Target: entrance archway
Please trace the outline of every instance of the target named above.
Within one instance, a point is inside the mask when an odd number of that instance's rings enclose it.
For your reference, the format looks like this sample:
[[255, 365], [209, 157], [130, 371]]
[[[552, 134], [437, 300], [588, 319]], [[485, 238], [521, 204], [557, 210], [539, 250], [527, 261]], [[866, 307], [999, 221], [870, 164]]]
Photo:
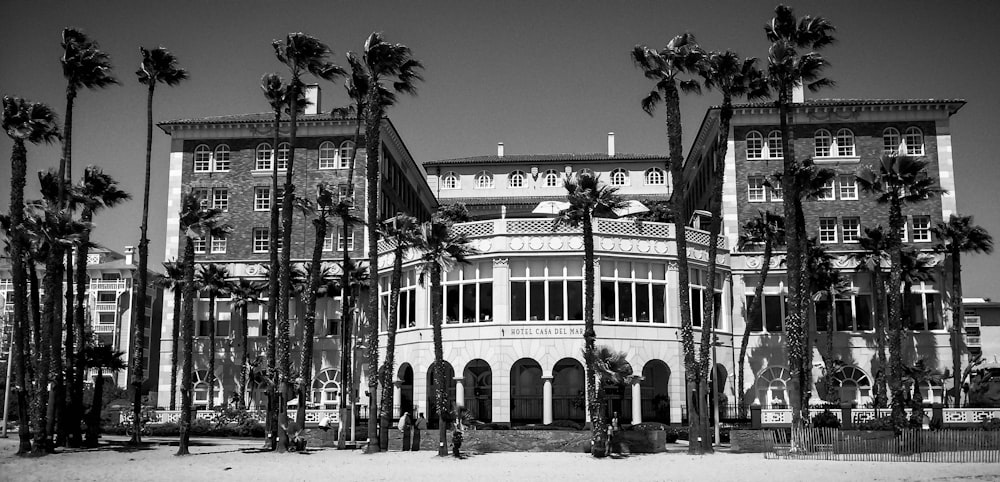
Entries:
[[553, 369], [552, 398], [552, 404], [553, 420], [570, 420], [578, 422], [585, 422], [585, 372], [579, 361], [571, 358], [564, 358], [555, 364]]
[[[403, 413], [410, 413], [411, 417], [415, 417], [419, 414], [414, 413], [413, 401], [414, 379], [414, 373], [411, 365], [407, 363], [403, 363], [398, 370], [398, 378], [401, 382], [400, 387], [399, 414], [401, 417]], [[426, 409], [424, 413], [426, 414]]]
[[542, 423], [543, 413], [542, 373], [540, 364], [531, 358], [523, 358], [514, 363], [511, 369], [510, 387], [511, 423]]
[[663, 423], [670, 423], [670, 409], [669, 384], [670, 370], [667, 364], [659, 360], [651, 360], [642, 367], [642, 381], [640, 382], [642, 414], [642, 421], [653, 421]]
[[[436, 428], [438, 420], [437, 413], [437, 406], [436, 381], [434, 365], [432, 362], [427, 375], [427, 401], [425, 414], [426, 414], [430, 425]], [[448, 361], [443, 361], [445, 376], [444, 382], [447, 389], [445, 404], [445, 413], [453, 411], [456, 391], [454, 372], [452, 365]]]
[[464, 399], [463, 404], [470, 412], [472, 417], [483, 422], [492, 422], [492, 371], [490, 365], [482, 359], [476, 359], [469, 362], [463, 371]]

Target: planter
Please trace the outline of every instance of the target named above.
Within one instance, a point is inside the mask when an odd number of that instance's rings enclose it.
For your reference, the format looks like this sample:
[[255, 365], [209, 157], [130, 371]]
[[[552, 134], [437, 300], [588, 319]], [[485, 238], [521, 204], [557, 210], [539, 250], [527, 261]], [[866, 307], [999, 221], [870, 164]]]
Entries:
[[618, 443], [623, 445], [627, 448], [629, 453], [658, 453], [666, 451], [666, 432], [662, 430], [654, 430], [650, 431], [624, 431], [616, 433], [614, 443]]

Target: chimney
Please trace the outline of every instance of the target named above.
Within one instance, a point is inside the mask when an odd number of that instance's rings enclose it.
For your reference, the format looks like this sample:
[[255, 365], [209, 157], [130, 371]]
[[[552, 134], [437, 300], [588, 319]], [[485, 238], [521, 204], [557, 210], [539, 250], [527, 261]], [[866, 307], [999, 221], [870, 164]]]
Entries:
[[615, 145], [614, 132], [609, 132], [608, 135], [607, 148], [608, 156], [611, 157], [615, 156]]
[[804, 103], [804, 86], [801, 82], [797, 82], [792, 88], [792, 100], [791, 98], [792, 103]]
[[305, 86], [305, 97], [308, 103], [304, 111], [305, 114], [310, 115], [318, 114], [320, 110], [320, 89], [318, 84], [309, 84]]
[[497, 144], [497, 156], [500, 157], [504, 157], [504, 144], [505, 143], [501, 142]]
[[124, 246], [124, 252], [125, 258], [124, 260], [125, 264], [130, 265], [134, 264], [134, 246]]

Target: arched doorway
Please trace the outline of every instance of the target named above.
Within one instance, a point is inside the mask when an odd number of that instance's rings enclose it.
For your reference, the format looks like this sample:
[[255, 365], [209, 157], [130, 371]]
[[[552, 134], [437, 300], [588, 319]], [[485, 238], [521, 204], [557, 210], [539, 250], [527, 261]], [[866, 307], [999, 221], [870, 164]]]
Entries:
[[511, 369], [510, 389], [511, 423], [542, 423], [543, 413], [543, 399], [541, 373], [541, 366], [535, 360], [528, 358], [523, 358], [514, 363]]
[[643, 366], [640, 386], [642, 397], [641, 403], [642, 409], [642, 420], [664, 423], [670, 423], [670, 408], [669, 385], [670, 370], [667, 364], [659, 360], [651, 360]]
[[789, 396], [787, 386], [790, 379], [790, 375], [787, 369], [782, 366], [773, 366], [761, 371], [757, 378], [756, 385], [756, 393], [757, 399], [763, 408], [779, 409], [783, 409], [788, 407]]
[[339, 407], [340, 386], [339, 385], [339, 370], [335, 369], [327, 369], [320, 372], [314, 379], [312, 383], [312, 391], [311, 406], [327, 410], [337, 410]]
[[473, 418], [483, 422], [492, 422], [492, 371], [490, 365], [482, 359], [477, 359], [469, 362], [463, 372], [464, 399], [462, 402]]
[[[429, 425], [436, 429], [438, 421], [437, 412], [438, 409], [436, 387], [435, 365], [432, 363], [427, 374], [427, 400], [425, 413], [429, 421]], [[454, 370], [451, 364], [446, 361], [441, 361], [444, 365], [444, 382], [447, 389], [445, 404], [445, 413], [450, 413], [454, 408], [454, 401], [456, 392]]]
[[585, 372], [579, 361], [571, 358], [565, 358], [556, 363], [553, 369], [552, 396], [552, 404], [553, 420], [570, 420], [578, 422], [585, 422]]
[[403, 363], [398, 369], [397, 376], [400, 382], [399, 416], [405, 413], [410, 413], [411, 417], [415, 417], [419, 414], [414, 413], [413, 401], [414, 379], [414, 373], [411, 365], [407, 363]]
[[629, 362], [623, 360], [624, 368], [626, 376], [620, 384], [605, 386], [605, 391], [607, 398], [607, 416], [610, 421], [617, 412], [620, 423], [626, 423], [632, 420], [632, 386], [630, 383], [631, 377], [634, 373]]

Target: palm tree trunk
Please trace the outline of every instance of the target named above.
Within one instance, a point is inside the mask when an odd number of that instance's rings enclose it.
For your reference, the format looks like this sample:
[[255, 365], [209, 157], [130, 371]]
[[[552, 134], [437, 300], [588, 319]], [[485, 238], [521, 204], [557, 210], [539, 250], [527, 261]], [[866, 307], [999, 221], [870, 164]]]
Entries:
[[249, 348], [248, 329], [248, 300], [244, 300], [241, 309], [241, 342], [242, 340], [240, 379], [240, 409], [247, 409], [248, 405], [246, 400], [250, 392], [248, 389], [247, 370], [247, 365]]
[[[63, 311], [63, 292], [62, 287], [65, 250], [53, 244], [50, 248], [49, 259], [46, 264], [54, 270], [54, 278], [50, 281], [42, 281], [48, 287], [45, 291], [45, 304], [51, 304], [51, 317], [45, 322], [50, 324], [51, 334], [49, 339], [51, 343], [51, 364], [52, 388], [49, 393], [47, 424], [48, 448], [50, 452], [58, 445], [57, 434], [65, 403], [65, 376], [63, 358], [63, 323], [62, 319]], [[49, 278], [48, 267], [44, 279]]]
[[963, 343], [962, 345], [964, 314], [962, 296], [961, 267], [961, 252], [956, 249], [951, 252], [952, 270], [952, 284], [951, 303], [952, 319], [951, 340], [953, 372], [953, 387], [954, 397], [953, 408], [961, 408], [962, 362]]
[[596, 275], [594, 265], [594, 246], [593, 229], [591, 212], [586, 212], [583, 217], [582, 224], [582, 234], [584, 246], [584, 277], [585, 311], [584, 315], [585, 327], [584, 331], [585, 377], [585, 385], [587, 396], [587, 409], [589, 413], [592, 432], [591, 444], [591, 455], [597, 457], [602, 457], [606, 455], [606, 446], [608, 442], [608, 433], [599, 393], [600, 388], [597, 383], [594, 364], [594, 358], [596, 339], [594, 312]]
[[61, 265], [62, 258], [50, 255], [46, 261], [46, 266], [43, 282], [45, 294], [42, 310], [42, 318], [38, 338], [39, 342], [36, 346], [38, 353], [36, 371], [37, 384], [33, 406], [33, 431], [34, 443], [32, 449], [32, 456], [43, 455], [51, 451], [50, 440], [50, 426], [49, 421], [53, 414], [48, 410], [51, 404], [50, 395], [50, 375], [54, 373], [55, 363], [53, 359], [52, 347], [59, 344], [54, 344], [53, 336], [54, 327], [58, 321], [56, 314], [56, 301], [61, 295], [61, 274], [57, 265]]
[[306, 404], [312, 376], [313, 354], [317, 297], [317, 292], [320, 282], [320, 272], [322, 257], [323, 240], [326, 236], [327, 226], [325, 212], [313, 220], [315, 235], [312, 257], [309, 272], [309, 284], [303, 324], [303, 344], [300, 367], [300, 382], [298, 388], [298, 408], [296, 414], [296, 422], [300, 428], [305, 426], [306, 410]]
[[272, 169], [270, 199], [269, 258], [267, 317], [267, 324], [265, 328], [267, 336], [267, 344], [266, 351], [268, 374], [272, 382], [269, 386], [267, 392], [268, 406], [266, 420], [266, 434], [264, 449], [275, 450], [277, 441], [277, 421], [278, 411], [276, 387], [277, 377], [277, 308], [280, 296], [278, 239], [280, 235], [279, 222], [279, 207], [277, 203], [278, 181], [277, 158], [277, 148], [280, 137], [280, 109], [276, 109], [274, 113], [273, 136], [271, 168]]
[[[71, 248], [65, 254], [65, 315], [64, 320], [66, 333], [64, 342], [65, 360], [65, 374], [62, 378], [62, 383], [57, 383], [57, 393], [60, 386], [64, 393], [69, 384], [69, 394], [75, 399], [76, 377], [74, 373], [76, 362], [75, 351], [76, 337], [74, 331], [74, 299], [73, 252]], [[59, 175], [59, 209], [67, 209], [66, 198], [66, 184], [72, 182], [72, 130], [73, 102], [76, 95], [75, 88], [71, 85], [67, 85], [67, 106], [64, 120], [63, 153], [60, 164]], [[66, 444], [71, 434], [79, 435], [78, 405], [66, 403], [66, 397], [57, 395], [58, 433], [56, 444], [60, 446]], [[80, 244], [78, 249], [86, 251], [86, 244]]]
[[825, 362], [826, 378], [826, 388], [825, 401], [830, 402], [836, 398], [837, 393], [832, 381], [832, 376], [835, 368], [834, 361], [834, 336], [835, 330], [833, 313], [835, 301], [835, 287], [831, 285], [827, 290], [830, 304], [826, 316], [827, 333], [826, 340], [826, 352], [827, 354]]
[[26, 366], [29, 362], [28, 336], [29, 316], [27, 303], [28, 297], [26, 256], [28, 252], [26, 235], [23, 230], [24, 222], [24, 192], [26, 181], [26, 150], [23, 139], [15, 139], [11, 159], [11, 177], [10, 212], [12, 237], [11, 248], [11, 257], [14, 294], [14, 372], [17, 378], [17, 395], [19, 414], [19, 440], [18, 455], [25, 455], [32, 451], [28, 420], [28, 370]]
[[214, 289], [210, 288], [209, 299], [208, 340], [209, 347], [208, 354], [208, 371], [206, 379], [208, 386], [208, 410], [214, 410], [215, 406], [214, 398], [215, 394], [215, 385], [216, 377], [215, 373], [216, 345], [215, 300], [216, 302], [216, 295]]
[[135, 426], [130, 444], [141, 444], [141, 431], [139, 425], [141, 420], [142, 398], [144, 339], [146, 296], [148, 284], [148, 224], [153, 126], [152, 116], [153, 98], [155, 86], [155, 82], [150, 82], [148, 86], [147, 105], [147, 134], [143, 202], [143, 215], [140, 229], [138, 279], [138, 283], [135, 293], [132, 316], [131, 371], [131, 382], [133, 402], [133, 422]]
[[[764, 288], [773, 252], [773, 240], [769, 238], [765, 242], [761, 272], [755, 290], [753, 299], [747, 312], [748, 318], [754, 314], [760, 314]], [[740, 402], [740, 407], [743, 408], [747, 406], [745, 397], [745, 393], [744, 367], [749, 340], [751, 333], [751, 326], [748, 319], [744, 324], [744, 332], [742, 337], [738, 359], [738, 368], [737, 372]], [[760, 322], [763, 323], [763, 317]]]
[[880, 265], [875, 267], [872, 276], [875, 317], [874, 333], [876, 344], [876, 358], [878, 367], [875, 371], [875, 408], [886, 408], [887, 402], [886, 389], [887, 385], [886, 376], [887, 362], [886, 351], [886, 321], [883, 303], [885, 301], [884, 284]]
[[170, 410], [176, 410], [177, 386], [178, 364], [178, 358], [180, 338], [180, 330], [182, 307], [182, 289], [175, 285], [174, 290], [174, 322], [172, 327], [171, 338], [172, 341], [171, 352], [170, 399], [169, 404]]
[[183, 296], [183, 314], [182, 335], [184, 346], [181, 379], [181, 409], [178, 451], [176, 455], [189, 455], [188, 445], [189, 443], [192, 412], [192, 387], [194, 331], [194, 298], [196, 294], [194, 279], [194, 265], [195, 257], [193, 244], [191, 238], [185, 237], [185, 243], [183, 265], [184, 273]]
[[[74, 325], [73, 329], [76, 340], [75, 349], [76, 368], [71, 379], [69, 434], [69, 446], [74, 448], [82, 446], [82, 436], [80, 426], [84, 416], [83, 409], [84, 374], [86, 370], [83, 361], [83, 351], [86, 345], [85, 335], [86, 331], [86, 319], [85, 305], [89, 279], [89, 275], [87, 271], [87, 257], [90, 238], [90, 229], [84, 229], [80, 241], [80, 248], [76, 251], [75, 307], [73, 321]], [[92, 222], [92, 211], [85, 207], [81, 215], [81, 220], [86, 223]]]
[[99, 365], [97, 368], [97, 376], [94, 382], [93, 396], [90, 411], [88, 415], [86, 445], [91, 448], [97, 447], [101, 429], [101, 414], [103, 402], [103, 388], [104, 384], [103, 367]]
[[381, 381], [383, 388], [379, 413], [381, 421], [381, 427], [379, 435], [380, 450], [388, 450], [388, 438], [389, 430], [393, 417], [393, 403], [394, 391], [393, 386], [395, 370], [394, 359], [395, 341], [398, 325], [398, 307], [404, 251], [404, 247], [401, 239], [397, 239], [397, 243], [394, 250], [394, 257], [390, 288], [389, 310], [387, 325], [388, 329], [386, 351], [386, 357], [381, 369]]
[[371, 271], [368, 281], [369, 294], [366, 312], [366, 321], [369, 327], [367, 344], [369, 401], [368, 434], [369, 443], [366, 451], [370, 453], [379, 451], [377, 426], [376, 428], [378, 405], [378, 354], [379, 322], [378, 303], [379, 297], [377, 268], [378, 264], [378, 254], [377, 244], [378, 238], [376, 226], [380, 220], [378, 216], [379, 182], [379, 146], [380, 138], [379, 131], [382, 112], [377, 101], [370, 101], [366, 122], [366, 176], [368, 180], [366, 202], [368, 228], [367, 233], [369, 252], [369, 266]]
[[445, 379], [443, 352], [442, 326], [443, 322], [443, 293], [441, 283], [441, 266], [436, 263], [432, 266], [430, 275], [431, 287], [431, 319], [433, 335], [434, 353], [434, 375], [435, 379], [436, 411], [438, 416], [439, 444], [438, 455], [443, 457], [448, 455], [447, 440], [447, 427], [444, 417], [446, 407], [449, 381]]
[[[348, 233], [352, 232], [352, 225], [349, 212], [344, 212], [341, 217], [343, 233], [345, 240], [342, 253], [341, 312], [341, 365], [340, 370], [342, 387], [341, 403], [339, 408], [338, 449], [345, 450], [347, 430], [345, 426], [348, 416], [347, 408], [351, 393], [350, 388], [351, 355], [348, 348], [351, 342], [348, 328], [350, 319], [349, 310], [349, 289], [351, 272], [349, 268], [349, 253], [347, 241]], [[355, 197], [354, 186], [355, 169], [358, 151], [357, 147], [360, 137], [360, 132], [363, 121], [364, 108], [362, 103], [358, 102], [356, 127], [353, 142], [355, 147], [349, 164], [347, 192], [353, 206]]]
[[902, 281], [901, 248], [901, 231], [903, 224], [903, 217], [901, 211], [901, 204], [899, 198], [894, 198], [890, 204], [890, 253], [891, 263], [889, 289], [889, 381], [892, 400], [892, 416], [899, 429], [904, 426], [906, 417], [904, 412], [905, 398], [903, 383], [902, 338], [902, 303], [900, 292]]

